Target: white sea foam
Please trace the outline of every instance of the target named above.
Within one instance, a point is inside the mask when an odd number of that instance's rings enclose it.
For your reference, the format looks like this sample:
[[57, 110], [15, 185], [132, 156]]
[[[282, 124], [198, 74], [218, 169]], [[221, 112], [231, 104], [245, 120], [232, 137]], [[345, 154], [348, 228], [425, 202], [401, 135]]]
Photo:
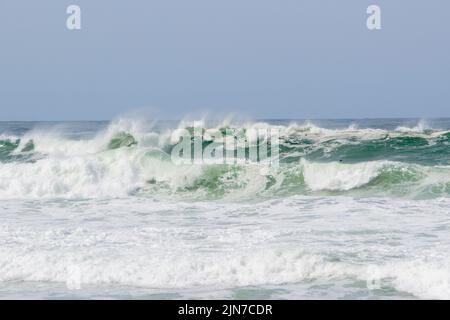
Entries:
[[[0, 224], [0, 284], [13, 281], [22, 282], [60, 283], [68, 286], [68, 290], [105, 285], [112, 287], [147, 288], [148, 292], [181, 290], [189, 295], [200, 288], [226, 292], [244, 287], [271, 286], [280, 292], [293, 290], [290, 295], [297, 298], [307, 297], [316, 292], [319, 296], [332, 298], [335, 291], [330, 284], [344, 283], [339, 293], [364, 298], [373, 294], [394, 293], [399, 297], [436, 298], [450, 298], [450, 292], [447, 218], [448, 199], [421, 201], [383, 199], [319, 198], [298, 196], [255, 204], [204, 202], [179, 202], [151, 199], [116, 199], [108, 201], [92, 200], [85, 202], [33, 202], [32, 212], [27, 202], [3, 201], [0, 210], [0, 215], [4, 218]], [[366, 287], [373, 279], [380, 287]], [[323, 288], [314, 284], [329, 284]]]
[[303, 173], [306, 184], [311, 190], [318, 191], [318, 190], [345, 191], [360, 187], [366, 184], [379, 175], [381, 169], [390, 163], [386, 161], [378, 161], [353, 164], [343, 164], [338, 162], [326, 163], [312, 163], [302, 159]]
[[[60, 252], [14, 252], [1, 250], [0, 257], [1, 270], [0, 281], [27, 281], [60, 282], [64, 283], [79, 281], [81, 285], [92, 284], [117, 284], [141, 287], [170, 289], [175, 288], [220, 287], [248, 286], [253, 285], [293, 283], [316, 278], [338, 277], [349, 273], [349, 269], [336, 263], [328, 262], [318, 256], [303, 254], [295, 250], [288, 252], [269, 250], [263, 250], [255, 252], [242, 253], [232, 252], [220, 254], [205, 254], [193, 252], [181, 252], [162, 254], [126, 254], [118, 252], [105, 255], [105, 250], [86, 249], [82, 252], [74, 251], [66, 253]], [[73, 275], [73, 270], [77, 270], [77, 274]], [[79, 279], [72, 278], [79, 275]]]

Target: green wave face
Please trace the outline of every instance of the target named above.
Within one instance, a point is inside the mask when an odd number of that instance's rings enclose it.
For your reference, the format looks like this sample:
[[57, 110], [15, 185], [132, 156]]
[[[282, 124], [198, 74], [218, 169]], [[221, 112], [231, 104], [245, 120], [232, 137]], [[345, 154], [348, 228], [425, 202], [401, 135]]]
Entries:
[[[230, 166], [216, 166], [205, 169], [202, 175], [191, 184], [183, 188], [181, 192], [188, 192], [208, 198], [236, 197], [251, 199], [255, 196], [266, 198], [290, 196], [299, 194], [314, 196], [335, 196], [339, 195], [361, 197], [404, 197], [418, 199], [426, 199], [450, 196], [450, 168], [432, 169], [415, 165], [406, 165], [388, 162], [382, 165], [376, 161], [363, 164], [369, 167], [373, 166], [374, 170], [362, 170], [358, 172], [358, 168], [352, 169], [352, 165], [341, 169], [342, 163], [329, 163], [320, 165], [333, 167], [332, 174], [328, 173], [318, 177], [321, 182], [317, 188], [315, 180], [306, 178], [314, 168], [308, 168], [301, 165], [295, 165], [284, 166], [264, 174], [256, 172], [248, 167]], [[358, 173], [347, 179], [343, 177], [346, 173], [353, 170]], [[353, 178], [362, 183], [352, 184]], [[247, 193], [250, 185], [251, 192]], [[325, 172], [330, 171], [325, 168]]]
[[109, 143], [107, 148], [111, 150], [120, 148], [125, 147], [130, 147], [138, 144], [135, 138], [130, 133], [124, 132], [119, 132], [112, 137]]
[[380, 139], [366, 140], [360, 141], [357, 137], [349, 138], [344, 141], [337, 141], [333, 139], [324, 141], [317, 145], [309, 141], [303, 141], [296, 143], [289, 142], [284, 144], [284, 155], [288, 158], [289, 152], [296, 151], [302, 154], [295, 159], [297, 160], [301, 157], [305, 157], [310, 160], [321, 161], [343, 161], [349, 163], [355, 163], [364, 161], [385, 160], [397, 161], [427, 165], [445, 165], [450, 163], [450, 137], [448, 133], [443, 135], [427, 139], [423, 137], [408, 136], [394, 137], [392, 138], [388, 136]]
[[10, 155], [18, 146], [20, 142], [20, 139], [19, 139], [12, 141], [8, 139], [4, 140], [0, 140], [0, 160], [6, 160]]
[[27, 161], [31, 158], [31, 154], [34, 150], [34, 144], [32, 140], [28, 141], [23, 147], [20, 147], [21, 139], [6, 139], [4, 140], [0, 140], [0, 163], [11, 162], [22, 162]]

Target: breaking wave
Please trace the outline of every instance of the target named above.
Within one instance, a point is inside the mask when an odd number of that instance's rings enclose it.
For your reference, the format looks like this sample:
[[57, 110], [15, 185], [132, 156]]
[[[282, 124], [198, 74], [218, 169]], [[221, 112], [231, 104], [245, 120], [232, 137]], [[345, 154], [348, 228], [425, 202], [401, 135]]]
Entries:
[[[138, 121], [122, 119], [113, 122], [101, 132], [89, 137], [68, 137], [61, 128], [29, 131], [19, 136], [0, 136], [0, 199], [31, 198], [90, 198], [162, 195], [178, 196], [188, 198], [252, 198], [256, 195], [263, 198], [298, 194], [311, 195], [329, 194], [363, 196], [386, 196], [420, 198], [448, 197], [450, 193], [450, 132], [430, 129], [420, 122], [417, 127], [409, 129], [399, 127], [392, 131], [380, 129], [358, 129], [355, 125], [342, 129], [327, 129], [318, 127], [310, 123], [277, 126], [266, 123], [253, 123], [236, 126], [225, 124], [217, 126], [218, 130], [231, 129], [244, 131], [253, 128], [277, 128], [281, 131], [280, 167], [272, 167], [263, 163], [240, 164], [178, 165], [172, 162], [169, 155], [176, 142], [172, 135], [173, 129], [158, 129]], [[178, 127], [192, 129], [186, 122]]]

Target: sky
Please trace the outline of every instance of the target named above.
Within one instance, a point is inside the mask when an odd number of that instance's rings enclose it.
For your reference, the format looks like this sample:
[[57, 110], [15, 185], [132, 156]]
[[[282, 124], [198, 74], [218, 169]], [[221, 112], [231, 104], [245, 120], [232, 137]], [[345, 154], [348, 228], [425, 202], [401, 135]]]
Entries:
[[[371, 118], [390, 117], [416, 117], [421, 118], [450, 117], [450, 0], [206, 0], [0, 0], [0, 120], [107, 120], [135, 110], [144, 110], [166, 119], [180, 119], [190, 114], [203, 113], [224, 115], [237, 114], [260, 119]], [[71, 3], [81, 7], [81, 30], [67, 30], [66, 25], [66, 9]], [[372, 4], [380, 5], [382, 29], [371, 31], [366, 28], [367, 7]]]

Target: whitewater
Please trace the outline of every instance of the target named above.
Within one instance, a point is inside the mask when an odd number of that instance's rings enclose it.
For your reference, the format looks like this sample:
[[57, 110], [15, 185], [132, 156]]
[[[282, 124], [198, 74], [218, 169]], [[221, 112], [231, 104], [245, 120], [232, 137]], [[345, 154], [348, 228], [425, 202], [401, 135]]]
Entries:
[[[276, 128], [280, 133], [280, 165], [275, 167], [264, 162], [241, 164], [175, 164], [169, 156], [176, 143], [172, 133], [179, 128], [193, 130], [191, 121], [155, 121], [120, 118], [110, 122], [0, 122], [0, 298], [118, 298], [171, 299], [194, 298], [269, 299], [388, 299], [450, 299], [450, 119], [419, 120], [397, 119], [299, 121], [289, 120], [241, 121], [199, 121], [207, 128], [243, 132], [257, 128]], [[206, 148], [210, 142], [205, 134], [202, 147]]]

